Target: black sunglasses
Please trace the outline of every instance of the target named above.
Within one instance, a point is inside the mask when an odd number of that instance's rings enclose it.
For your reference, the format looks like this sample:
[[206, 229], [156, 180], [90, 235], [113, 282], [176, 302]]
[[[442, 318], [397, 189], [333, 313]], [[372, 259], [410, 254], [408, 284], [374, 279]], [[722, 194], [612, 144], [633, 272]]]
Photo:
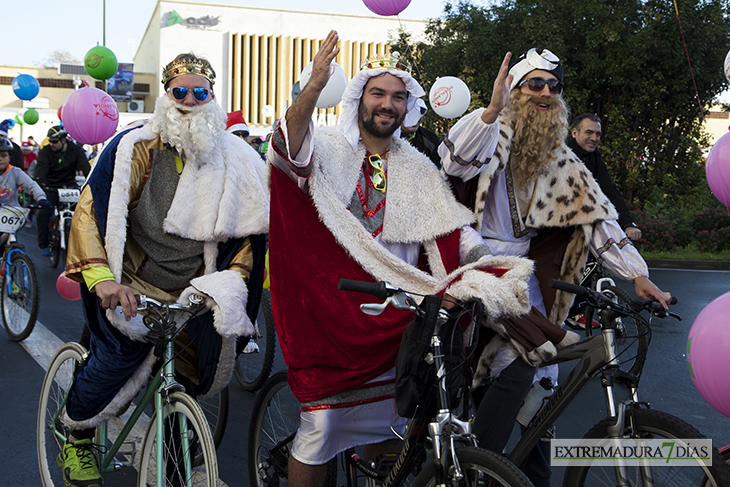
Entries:
[[59, 140], [61, 139], [50, 139], [47, 141], [51, 144], [55, 144], [61, 141]]
[[189, 91], [192, 91], [194, 98], [199, 101], [205, 101], [208, 97], [210, 93], [210, 90], [206, 88], [192, 88], [192, 90], [185, 87], [175, 87], [170, 90], [175, 100], [184, 100], [187, 96]]
[[563, 87], [563, 83], [556, 79], [545, 80], [541, 78], [531, 78], [523, 80], [518, 86], [520, 87], [526, 83], [527, 83], [529, 90], [535, 92], [539, 92], [543, 90], [547, 83], [550, 92], [555, 95], [562, 93]]

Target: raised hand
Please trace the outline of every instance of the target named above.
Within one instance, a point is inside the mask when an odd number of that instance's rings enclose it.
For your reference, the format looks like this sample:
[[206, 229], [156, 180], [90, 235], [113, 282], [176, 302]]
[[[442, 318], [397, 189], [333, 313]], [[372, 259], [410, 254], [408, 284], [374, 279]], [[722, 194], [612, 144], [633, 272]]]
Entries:
[[319, 95], [326, 85], [329, 79], [330, 65], [341, 49], [336, 46], [339, 39], [337, 32], [333, 30], [326, 37], [313, 59], [312, 73], [308, 82], [296, 100], [286, 113], [285, 119], [288, 133], [290, 153], [294, 156], [299, 153], [307, 131]]
[[509, 51], [505, 56], [499, 70], [497, 77], [494, 82], [492, 96], [489, 105], [482, 115], [482, 120], [486, 123], [493, 123], [497, 118], [504, 107], [508, 105], [511, 90], [510, 86], [514, 77], [509, 74], [509, 63], [512, 55]]

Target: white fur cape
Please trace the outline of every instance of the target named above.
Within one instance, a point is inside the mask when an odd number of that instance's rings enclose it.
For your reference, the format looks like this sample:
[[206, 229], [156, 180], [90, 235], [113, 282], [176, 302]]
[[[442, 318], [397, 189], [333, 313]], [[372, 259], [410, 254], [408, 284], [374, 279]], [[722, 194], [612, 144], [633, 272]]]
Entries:
[[[359, 177], [366, 150], [361, 142], [356, 153], [345, 138], [338, 130], [321, 128], [315, 133], [312, 172], [309, 178], [309, 192], [321, 220], [342, 247], [375, 279], [387, 281], [399, 287], [416, 293], [431, 294], [445, 289], [458, 300], [478, 296], [482, 299], [491, 318], [504, 314], [519, 315], [528, 311], [527, 282], [532, 271], [532, 263], [526, 259], [515, 257], [498, 257], [484, 258], [473, 264], [463, 267], [448, 276], [435, 240], [471, 223], [474, 219], [470, 210], [456, 202], [448, 186], [428, 158], [400, 139], [393, 143], [387, 155], [388, 188], [383, 227], [382, 240], [388, 243], [423, 243], [432, 274], [428, 274], [398, 258], [378, 243], [348, 209]], [[510, 268], [508, 272], [500, 277], [478, 270], [480, 268]]]
[[[204, 255], [205, 275], [192, 280], [191, 286], [182, 293], [179, 302], [185, 302], [191, 293], [205, 294], [207, 307], [214, 311], [214, 326], [223, 339], [222, 350], [214, 380], [208, 395], [215, 394], [227, 384], [231, 376], [235, 359], [235, 337], [253, 333], [254, 327], [246, 314], [247, 288], [237, 271], [216, 272], [217, 244], [230, 239], [269, 232], [269, 196], [265, 173], [265, 165], [252, 148], [238, 137], [225, 133], [218, 137], [209, 155], [200, 158], [207, 162], [201, 167], [186, 165], [180, 178], [174, 199], [164, 223], [165, 231], [182, 237], [204, 241]], [[110, 268], [116, 280], [120, 283], [126, 238], [133, 148], [136, 143], [155, 139], [158, 135], [151, 130], [151, 124], [147, 123], [138, 129], [131, 130], [123, 137], [118, 146], [108, 207], [105, 247]], [[75, 429], [90, 428], [116, 415], [121, 408], [131, 400], [148, 380], [155, 358], [151, 353], [105, 409], [94, 417], [84, 421], [73, 421], [66, 417], [66, 424]], [[148, 331], [142, 322], [141, 314], [127, 322], [119, 310], [107, 310], [106, 316], [115, 327], [132, 339], [141, 340]], [[177, 320], [181, 327], [185, 320]]]

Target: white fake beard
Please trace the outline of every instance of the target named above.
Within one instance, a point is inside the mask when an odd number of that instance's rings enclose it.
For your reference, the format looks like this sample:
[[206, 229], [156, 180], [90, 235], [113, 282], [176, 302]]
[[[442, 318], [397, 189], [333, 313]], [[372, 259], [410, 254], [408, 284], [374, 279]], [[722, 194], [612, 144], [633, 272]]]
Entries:
[[200, 164], [205, 164], [205, 155], [214, 147], [216, 138], [225, 133], [225, 114], [218, 104], [213, 100], [206, 104], [194, 106], [184, 106], [171, 99], [166, 94], [157, 99], [154, 113], [151, 122], [153, 131], [159, 134], [162, 141], [177, 149], [179, 153], [185, 157], [187, 163]]

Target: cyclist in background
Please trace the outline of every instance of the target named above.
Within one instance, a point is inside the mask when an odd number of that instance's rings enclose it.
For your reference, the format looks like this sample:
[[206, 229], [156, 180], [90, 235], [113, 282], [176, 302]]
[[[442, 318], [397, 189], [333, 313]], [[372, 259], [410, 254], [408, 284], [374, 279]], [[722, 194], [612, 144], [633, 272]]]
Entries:
[[[54, 206], [58, 204], [58, 189], [66, 187], [76, 187], [76, 172], [81, 172], [85, 176], [89, 176], [90, 166], [84, 150], [76, 144], [69, 141], [64, 127], [59, 125], [50, 128], [47, 134], [49, 144], [40, 150], [35, 169], [35, 179], [46, 192], [46, 197]], [[50, 208], [38, 211], [37, 224], [37, 232], [38, 244], [42, 255], [47, 256], [51, 254], [48, 248], [49, 236], [49, 222], [51, 214]]]
[[4, 138], [0, 140], [0, 205], [20, 206], [18, 200], [18, 189], [21, 188], [25, 191], [31, 194], [41, 207], [50, 209], [52, 207], [40, 186], [18, 167], [10, 165], [10, 155], [13, 149], [11, 142]]
[[575, 117], [573, 129], [566, 140], [568, 146], [581, 160], [591, 172], [603, 192], [615, 207], [618, 213], [618, 224], [630, 239], [635, 241], [641, 238], [641, 231], [633, 221], [629, 208], [620, 192], [613, 182], [606, 166], [602, 158], [601, 152], [597, 149], [602, 135], [600, 117], [589, 113], [585, 113]]

